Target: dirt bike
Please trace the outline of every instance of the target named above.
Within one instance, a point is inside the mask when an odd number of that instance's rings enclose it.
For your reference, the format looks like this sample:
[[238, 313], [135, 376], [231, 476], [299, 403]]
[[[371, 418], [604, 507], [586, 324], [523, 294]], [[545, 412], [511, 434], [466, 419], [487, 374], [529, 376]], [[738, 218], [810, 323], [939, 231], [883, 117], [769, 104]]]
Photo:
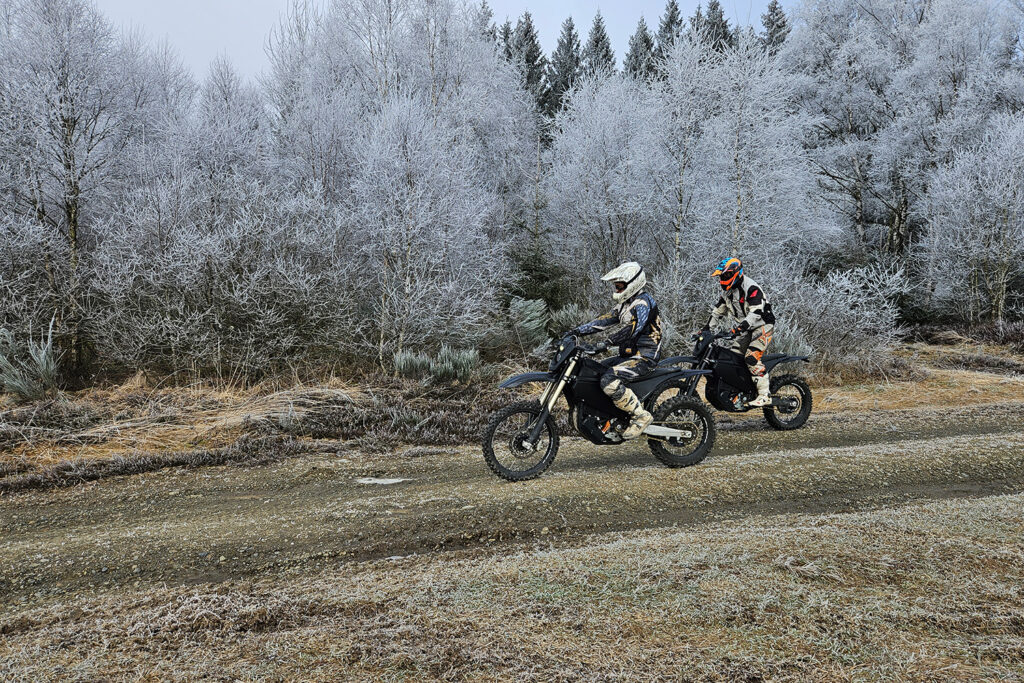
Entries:
[[[691, 337], [695, 344], [692, 356], [677, 356], [666, 358], [659, 363], [659, 369], [686, 365], [695, 370], [708, 370], [704, 391], [707, 402], [720, 411], [740, 413], [754, 409], [747, 404], [757, 396], [756, 386], [745, 363], [744, 356], [732, 349], [713, 343], [722, 339], [732, 339], [738, 336], [730, 332], [713, 333], [705, 331]], [[794, 430], [804, 425], [812, 411], [813, 401], [811, 390], [806, 381], [797, 375], [786, 374], [770, 378], [771, 405], [762, 408], [765, 419], [771, 427], [777, 430]], [[701, 374], [694, 374], [683, 380], [674, 380], [661, 385], [657, 394], [649, 398], [652, 405], [656, 406], [675, 390], [677, 396], [696, 398], [697, 387]], [[767, 354], [761, 360], [769, 374], [779, 364], [800, 361], [807, 362], [809, 357], [784, 354]]]
[[[552, 463], [559, 448], [559, 434], [552, 411], [559, 397], [564, 395], [569, 407], [569, 424], [582, 436], [598, 446], [623, 443], [622, 432], [630, 423], [630, 416], [616, 407], [600, 387], [600, 377], [610, 367], [591, 357], [607, 349], [607, 345], [586, 346], [575, 336], [567, 336], [557, 344], [547, 372], [533, 372], [514, 376], [500, 384], [501, 388], [515, 388], [531, 382], [545, 382], [546, 386], [539, 400], [517, 402], [496, 412], [489, 422], [483, 440], [483, 455], [490, 469], [500, 477], [512, 481], [521, 481], [539, 477]], [[711, 411], [697, 398], [681, 396], [664, 401], [653, 413], [655, 421], [642, 432], [654, 456], [666, 466], [676, 468], [698, 464], [711, 451], [715, 437], [715, 424]], [[711, 374], [711, 370], [658, 367], [650, 374], [628, 384], [645, 406], [653, 406], [649, 399], [661, 393], [663, 385]]]

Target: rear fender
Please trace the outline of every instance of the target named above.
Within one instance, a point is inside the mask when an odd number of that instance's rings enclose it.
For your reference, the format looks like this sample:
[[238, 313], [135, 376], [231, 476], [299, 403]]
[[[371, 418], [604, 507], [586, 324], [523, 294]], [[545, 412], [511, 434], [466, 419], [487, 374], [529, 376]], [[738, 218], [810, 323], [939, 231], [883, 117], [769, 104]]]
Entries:
[[796, 362], [800, 361], [805, 362], [809, 362], [809, 357], [797, 356], [786, 356], [782, 358], [772, 360], [764, 363], [767, 372], [771, 372], [776, 366], [786, 363]]
[[533, 382], [546, 383], [553, 380], [554, 376], [549, 373], [543, 372], [532, 372], [514, 376], [506, 380], [499, 385], [500, 388], [507, 389], [518, 387]]

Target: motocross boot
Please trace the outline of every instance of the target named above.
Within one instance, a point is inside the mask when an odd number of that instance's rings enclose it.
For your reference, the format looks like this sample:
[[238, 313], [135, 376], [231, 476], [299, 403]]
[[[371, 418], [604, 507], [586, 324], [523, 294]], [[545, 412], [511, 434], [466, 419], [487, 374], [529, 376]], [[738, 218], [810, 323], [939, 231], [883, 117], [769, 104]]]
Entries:
[[767, 374], [759, 377], [754, 378], [758, 389], [758, 396], [747, 405], [750, 407], [765, 407], [771, 405], [770, 390], [770, 382]]
[[622, 396], [617, 399], [613, 399], [614, 404], [621, 410], [631, 415], [631, 421], [629, 426], [622, 433], [623, 440], [630, 440], [638, 438], [643, 431], [647, 427], [653, 422], [653, 415], [644, 409], [642, 404], [632, 390], [626, 389]]

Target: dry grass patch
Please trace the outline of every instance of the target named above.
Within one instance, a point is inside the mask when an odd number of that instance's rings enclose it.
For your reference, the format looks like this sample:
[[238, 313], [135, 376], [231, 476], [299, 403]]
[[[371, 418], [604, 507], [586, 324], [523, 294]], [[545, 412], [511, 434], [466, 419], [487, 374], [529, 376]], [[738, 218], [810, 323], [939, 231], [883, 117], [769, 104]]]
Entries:
[[265, 393], [262, 388], [235, 390], [197, 387], [143, 390], [134, 383], [107, 390], [87, 390], [34, 405], [0, 411], [0, 480], [52, 470], [101, 469], [100, 465], [143, 460], [149, 463], [178, 460], [185, 454], [220, 452], [247, 436], [287, 436], [302, 440], [352, 441], [356, 448], [378, 452], [394, 449], [405, 443], [445, 445], [475, 441], [492, 413], [506, 397], [489, 386], [430, 386], [415, 382], [380, 378], [375, 386], [359, 387], [339, 385], [320, 387], [299, 386]]
[[1024, 376], [1011, 376], [965, 370], [931, 369], [923, 379], [916, 381], [875, 382], [866, 384], [851, 384], [835, 387], [817, 387], [815, 393], [815, 412], [852, 411], [860, 412], [930, 408], [959, 407], [974, 405], [1024, 403]]
[[1024, 674], [1024, 495], [940, 502], [868, 513], [763, 518], [670, 531], [599, 537], [583, 548], [536, 550], [456, 559], [442, 555], [343, 567], [315, 576], [285, 574], [250, 583], [105, 593], [91, 598], [10, 611], [0, 619], [0, 676], [40, 680], [84, 678], [193, 680], [197, 678], [302, 678], [308, 680], [681, 680], [951, 680], [1016, 679]]

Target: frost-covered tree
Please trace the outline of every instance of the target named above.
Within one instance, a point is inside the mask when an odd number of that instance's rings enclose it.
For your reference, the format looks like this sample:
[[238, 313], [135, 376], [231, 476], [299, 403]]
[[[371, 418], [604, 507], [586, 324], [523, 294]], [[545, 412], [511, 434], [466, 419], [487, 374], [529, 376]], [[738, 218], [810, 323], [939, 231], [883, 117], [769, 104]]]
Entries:
[[1008, 37], [1018, 33], [1001, 8], [993, 3], [965, 4], [945, 1], [917, 5], [900, 0], [845, 1], [804, 6], [800, 28], [789, 55], [792, 70], [809, 75], [803, 97], [805, 110], [820, 120], [808, 144], [814, 149], [824, 195], [846, 214], [857, 244], [901, 256], [922, 232], [922, 218], [917, 208], [927, 194], [929, 174], [949, 156], [952, 145], [976, 137], [993, 111], [1020, 108], [1020, 70], [1005, 68]]
[[502, 243], [487, 236], [486, 218], [491, 212], [494, 198], [476, 183], [472, 155], [445, 128], [430, 120], [415, 101], [403, 98], [388, 104], [372, 122], [356, 149], [356, 172], [349, 209], [363, 230], [354, 233], [352, 247], [359, 258], [358, 296], [361, 324], [356, 334], [360, 344], [373, 349], [380, 366], [386, 366], [394, 355], [410, 348], [438, 347], [442, 343], [472, 343], [485, 332], [487, 312], [494, 310], [502, 274], [507, 271]]
[[521, 71], [524, 87], [533, 95], [538, 111], [544, 111], [548, 96], [545, 75], [547, 64], [532, 17], [529, 12], [525, 12], [518, 21], [513, 36], [513, 61]]
[[501, 26], [498, 32], [498, 40], [501, 51], [505, 59], [511, 62], [514, 54], [514, 30], [511, 21], [507, 19]]
[[813, 169], [800, 143], [809, 122], [791, 111], [794, 82], [779, 63], [761, 50], [755, 39], [744, 37], [737, 48], [727, 50], [722, 59], [709, 65], [719, 95], [708, 93], [714, 113], [704, 125], [704, 133], [698, 153], [702, 155], [695, 210], [709, 227], [714, 226], [715, 241], [733, 254], [754, 254], [766, 259], [776, 251], [802, 250], [831, 226], [828, 213], [815, 207], [813, 192]]
[[654, 55], [654, 40], [643, 18], [641, 18], [635, 32], [629, 42], [629, 48], [624, 63], [624, 72], [632, 77], [645, 80], [652, 78], [656, 72], [656, 65]]
[[[689, 244], [691, 234], [696, 228], [696, 217], [693, 212], [697, 179], [697, 157], [706, 122], [717, 112], [713, 100], [708, 99], [707, 94], [715, 90], [714, 73], [706, 64], [705, 46], [700, 42], [682, 41], [676, 44], [663, 63], [664, 87], [655, 93], [660, 99], [662, 109], [668, 118], [663, 142], [668, 161], [664, 174], [656, 178], [665, 214], [671, 227], [665, 232], [662, 250], [666, 255], [675, 279], [679, 282], [688, 268], [689, 251], [684, 251], [684, 244]], [[699, 279], [701, 286], [705, 283], [702, 273]]]
[[587, 76], [600, 76], [614, 73], [616, 60], [607, 31], [605, 23], [600, 11], [598, 11], [591, 26], [586, 44], [583, 50], [583, 74]]
[[563, 98], [581, 76], [583, 66], [580, 40], [571, 16], [563, 22], [556, 47], [550, 59], [547, 75], [547, 95], [545, 111], [549, 116], [554, 116], [561, 108]]
[[761, 38], [766, 50], [773, 54], [777, 53], [786, 39], [791, 29], [789, 21], [783, 9], [779, 0], [771, 0], [761, 18], [763, 30], [761, 34]]
[[549, 159], [551, 166], [549, 215], [557, 236], [558, 250], [568, 268], [589, 280], [600, 269], [609, 269], [623, 260], [634, 259], [650, 262], [657, 250], [654, 231], [660, 227], [660, 216], [653, 177], [664, 161], [662, 146], [663, 118], [657, 102], [645, 84], [622, 74], [604, 79], [588, 79], [570, 97], [562, 114], [558, 117]]
[[978, 321], [985, 318], [1002, 323], [1008, 316], [1013, 293], [1010, 285], [1024, 274], [1024, 126], [1021, 116], [1002, 114], [991, 122], [978, 146], [957, 151], [951, 162], [940, 169], [933, 180], [927, 210], [929, 228], [920, 248], [927, 262], [927, 279], [933, 306], [957, 310], [964, 319]]
[[476, 24], [481, 35], [486, 39], [492, 42], [497, 42], [498, 38], [498, 28], [494, 22], [494, 12], [486, 0], [483, 0], [478, 9], [476, 19]]
[[[0, 36], [0, 190], [7, 201], [1, 210], [11, 211], [17, 219], [35, 222], [60, 241], [46, 237], [39, 244], [59, 248], [46, 256], [47, 288], [27, 295], [44, 297], [66, 362], [78, 368], [86, 361], [87, 347], [83, 332], [88, 266], [87, 251], [99, 236], [99, 223], [111, 209], [111, 199], [127, 180], [127, 151], [133, 140], [141, 137], [162, 93], [147, 82], [146, 71], [159, 76], [160, 68], [145, 65], [149, 56], [140, 40], [118, 33], [91, 3], [80, 0], [27, 0], [16, 3], [4, 3]], [[154, 85], [170, 86], [165, 80]]]
[[666, 59], [683, 33], [683, 19], [678, 5], [677, 0], [668, 0], [665, 10], [660, 19], [654, 49], [654, 60], [659, 64]]
[[264, 91], [271, 113], [270, 120], [272, 153], [271, 161], [280, 177], [304, 190], [323, 191], [329, 201], [338, 198], [348, 183], [351, 166], [350, 150], [358, 119], [364, 104], [364, 92], [353, 80], [339, 78], [331, 56], [323, 47], [328, 32], [325, 16], [308, 3], [292, 5], [291, 11], [272, 32], [268, 48], [271, 64], [270, 76], [264, 81]]
[[699, 36], [709, 44], [715, 51], [722, 52], [728, 48], [736, 45], [737, 35], [730, 26], [729, 22], [724, 13], [720, 0], [709, 0], [705, 13], [699, 6], [690, 20], [690, 31], [693, 36]]

